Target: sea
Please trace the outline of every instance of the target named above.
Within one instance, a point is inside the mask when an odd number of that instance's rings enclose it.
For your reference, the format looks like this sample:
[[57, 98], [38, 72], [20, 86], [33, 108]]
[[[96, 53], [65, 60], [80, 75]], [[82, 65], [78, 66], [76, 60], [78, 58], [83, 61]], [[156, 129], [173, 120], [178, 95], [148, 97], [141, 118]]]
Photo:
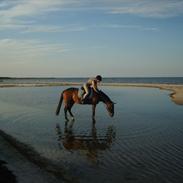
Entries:
[[[183, 84], [183, 77], [105, 77], [102, 82], [105, 83], [142, 83], [163, 84]], [[49, 83], [68, 82], [87, 82], [85, 81], [89, 78], [72, 77], [74, 78], [4, 78], [6, 79], [0, 78], [0, 83], [22, 84], [27, 83], [32, 84]]]

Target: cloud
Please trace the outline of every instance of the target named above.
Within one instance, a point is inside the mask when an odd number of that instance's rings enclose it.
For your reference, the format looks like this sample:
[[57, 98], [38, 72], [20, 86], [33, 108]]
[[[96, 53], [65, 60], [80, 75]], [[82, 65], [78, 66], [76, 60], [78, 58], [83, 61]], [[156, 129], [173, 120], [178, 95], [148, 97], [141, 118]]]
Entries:
[[61, 26], [49, 25], [42, 25], [26, 24], [4, 24], [0, 26], [0, 31], [7, 30], [18, 30], [22, 33], [30, 33], [43, 32], [48, 33], [65, 32], [78, 32], [87, 30], [88, 28], [87, 26], [73, 25], [74, 24]]
[[49, 12], [53, 11], [57, 11], [61, 9], [63, 7], [67, 5], [75, 4], [78, 1], [70, 0], [27, 0], [17, 0], [11, 1], [11, 0], [6, 2], [4, 1], [0, 2], [0, 8], [1, 6], [0, 13], [0, 25], [4, 26], [17, 25], [17, 26], [33, 24], [34, 22], [29, 20], [35, 19], [34, 18]]
[[22, 32], [51, 32], [49, 33], [53, 32], [51, 33], [60, 32], [73, 32], [84, 31], [88, 28], [87, 27], [75, 25], [58, 26], [48, 25], [29, 25], [31, 26], [26, 26], [24, 27], [24, 31]]
[[126, 2], [128, 1], [121, 3], [122, 4], [117, 7], [114, 7], [109, 10], [110, 13], [115, 14], [130, 14], [137, 15], [145, 17], [163, 18], [167, 18], [182, 15], [183, 13], [183, 1], [177, 0], [133, 0], [129, 2]]
[[10, 39], [0, 39], [0, 49], [4, 49], [3, 48], [13, 51], [17, 52], [15, 51], [21, 50], [21, 52], [30, 52], [28, 51], [37, 52], [43, 52], [51, 50], [54, 50], [56, 52], [62, 52], [64, 51], [63, 46], [64, 45], [60, 44], [45, 43], [38, 40], [28, 40]]
[[[21, 33], [40, 32], [48, 32], [52, 33], [57, 32], [73, 32], [84, 31], [88, 28], [86, 26], [74, 25], [66, 25], [62, 26], [58, 25], [45, 25], [39, 22], [36, 18], [40, 16], [49, 12], [62, 10], [63, 8], [68, 6], [72, 7], [72, 6], [80, 4], [80, 1], [76, 0], [28, 0], [30, 1], [22, 0], [15, 0], [13, 1], [4, 1], [0, 2], [0, 8], [2, 8], [2, 10], [0, 10], [0, 31], [9, 30], [20, 30]], [[35, 21], [37, 20], [38, 22]]]
[[68, 51], [68, 49], [65, 49], [63, 45], [61, 44], [51, 43], [47, 43], [37, 40], [31, 40], [7, 39], [0, 39], [0, 48], [1, 62], [6, 61], [13, 61], [11, 62], [18, 61], [24, 61], [22, 62], [30, 61], [34, 58], [36, 59], [34, 60], [39, 60], [41, 58], [46, 57], [50, 55], [56, 55], [61, 54], [64, 52]]
[[70, 4], [76, 3], [76, 1], [68, 0], [69, 1], [63, 0], [28, 0], [30, 1], [24, 0], [17, 0], [13, 1], [9, 1], [9, 4], [5, 6], [9, 7], [5, 9], [0, 12], [0, 16], [5, 17], [8, 19], [11, 19], [20, 17], [33, 16], [42, 14], [49, 11], [54, 11], [59, 10], [62, 6]]
[[1, 17], [0, 23], [3, 22], [10, 23], [17, 21], [23, 21], [21, 18], [25, 18], [24, 19], [24, 22], [26, 17], [32, 17], [44, 14], [53, 11], [62, 11], [66, 10], [77, 11], [91, 11], [95, 10], [100, 11], [104, 13], [108, 12], [114, 14], [131, 14], [150, 17], [164, 17], [164, 18], [168, 17], [177, 16], [183, 13], [183, 1], [179, 0], [101, 0], [97, 1], [95, 0], [91, 1], [87, 0], [27, 0], [13, 0], [15, 1], [9, 0], [11, 1], [0, 1], [0, 19]]
[[104, 28], [119, 29], [132, 29], [142, 31], [151, 31], [155, 32], [159, 31], [159, 28], [155, 27], [146, 27], [139, 25], [129, 25], [125, 24], [127, 25], [119, 24], [103, 24], [105, 25], [100, 25], [100, 27]]
[[158, 18], [167, 18], [182, 15], [183, 13], [183, 1], [179, 0], [92, 0], [94, 1], [86, 0], [11, 0], [7, 1], [3, 0], [5, 1], [0, 1], [0, 31], [5, 30], [20, 30], [20, 32], [61, 32], [82, 31], [87, 30], [87, 26], [73, 25], [62, 26], [50, 25], [45, 25], [38, 20], [41, 15], [45, 15], [50, 12], [61, 11], [67, 11], [69, 10], [73, 12], [99, 11], [103, 14], [107, 13], [112, 14], [130, 14], [138, 16]]

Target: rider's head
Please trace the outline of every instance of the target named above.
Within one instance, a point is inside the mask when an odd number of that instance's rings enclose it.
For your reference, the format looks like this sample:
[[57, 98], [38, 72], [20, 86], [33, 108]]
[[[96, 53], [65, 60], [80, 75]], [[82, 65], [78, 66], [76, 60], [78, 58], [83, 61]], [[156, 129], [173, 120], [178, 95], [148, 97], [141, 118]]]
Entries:
[[97, 81], [100, 81], [98, 82], [102, 81], [102, 77], [99, 75], [96, 76]]

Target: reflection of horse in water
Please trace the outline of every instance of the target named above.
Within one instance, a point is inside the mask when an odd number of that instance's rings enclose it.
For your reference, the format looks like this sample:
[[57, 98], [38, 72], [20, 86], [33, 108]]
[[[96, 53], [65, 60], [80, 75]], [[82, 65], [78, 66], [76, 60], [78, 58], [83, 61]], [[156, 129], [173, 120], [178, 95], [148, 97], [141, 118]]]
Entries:
[[67, 122], [66, 122], [64, 131], [63, 135], [59, 124], [56, 125], [56, 133], [57, 131], [59, 145], [61, 146], [63, 145], [65, 149], [71, 151], [71, 152], [81, 150], [86, 154], [88, 158], [94, 161], [97, 160], [99, 150], [100, 151], [104, 151], [110, 148], [115, 138], [116, 133], [115, 132], [113, 128], [113, 126], [109, 126], [107, 129], [105, 136], [101, 136], [97, 135], [97, 130], [95, 126], [95, 123], [92, 124], [91, 134], [89, 135], [77, 135], [73, 133], [73, 129], [72, 129], [74, 122], [74, 121], [68, 126]]
[[[65, 117], [66, 121], [68, 121], [67, 112], [67, 110], [73, 119], [74, 119], [74, 117], [71, 111], [71, 109], [74, 104], [74, 103], [81, 104], [81, 98], [79, 95], [79, 89], [77, 88], [69, 88], [65, 90], [61, 93], [61, 95], [58, 106], [56, 111], [56, 115], [58, 115], [59, 114], [62, 103], [63, 100], [64, 102], [64, 109]], [[99, 91], [99, 93], [95, 92], [92, 88], [92, 94], [93, 94], [91, 98], [84, 102], [86, 103], [83, 104], [88, 104], [92, 105], [92, 114], [93, 120], [95, 117], [95, 109], [97, 104], [101, 101], [106, 104], [106, 107], [108, 112], [111, 117], [114, 115], [114, 102], [110, 101], [112, 100], [104, 93], [105, 92]]]

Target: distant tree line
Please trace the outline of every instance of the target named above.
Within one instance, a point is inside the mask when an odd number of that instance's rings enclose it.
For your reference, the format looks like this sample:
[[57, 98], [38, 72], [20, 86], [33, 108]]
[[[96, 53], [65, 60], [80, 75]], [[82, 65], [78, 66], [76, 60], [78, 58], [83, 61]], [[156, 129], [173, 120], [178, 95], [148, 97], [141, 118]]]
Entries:
[[12, 79], [9, 77], [0, 77], [0, 79]]

